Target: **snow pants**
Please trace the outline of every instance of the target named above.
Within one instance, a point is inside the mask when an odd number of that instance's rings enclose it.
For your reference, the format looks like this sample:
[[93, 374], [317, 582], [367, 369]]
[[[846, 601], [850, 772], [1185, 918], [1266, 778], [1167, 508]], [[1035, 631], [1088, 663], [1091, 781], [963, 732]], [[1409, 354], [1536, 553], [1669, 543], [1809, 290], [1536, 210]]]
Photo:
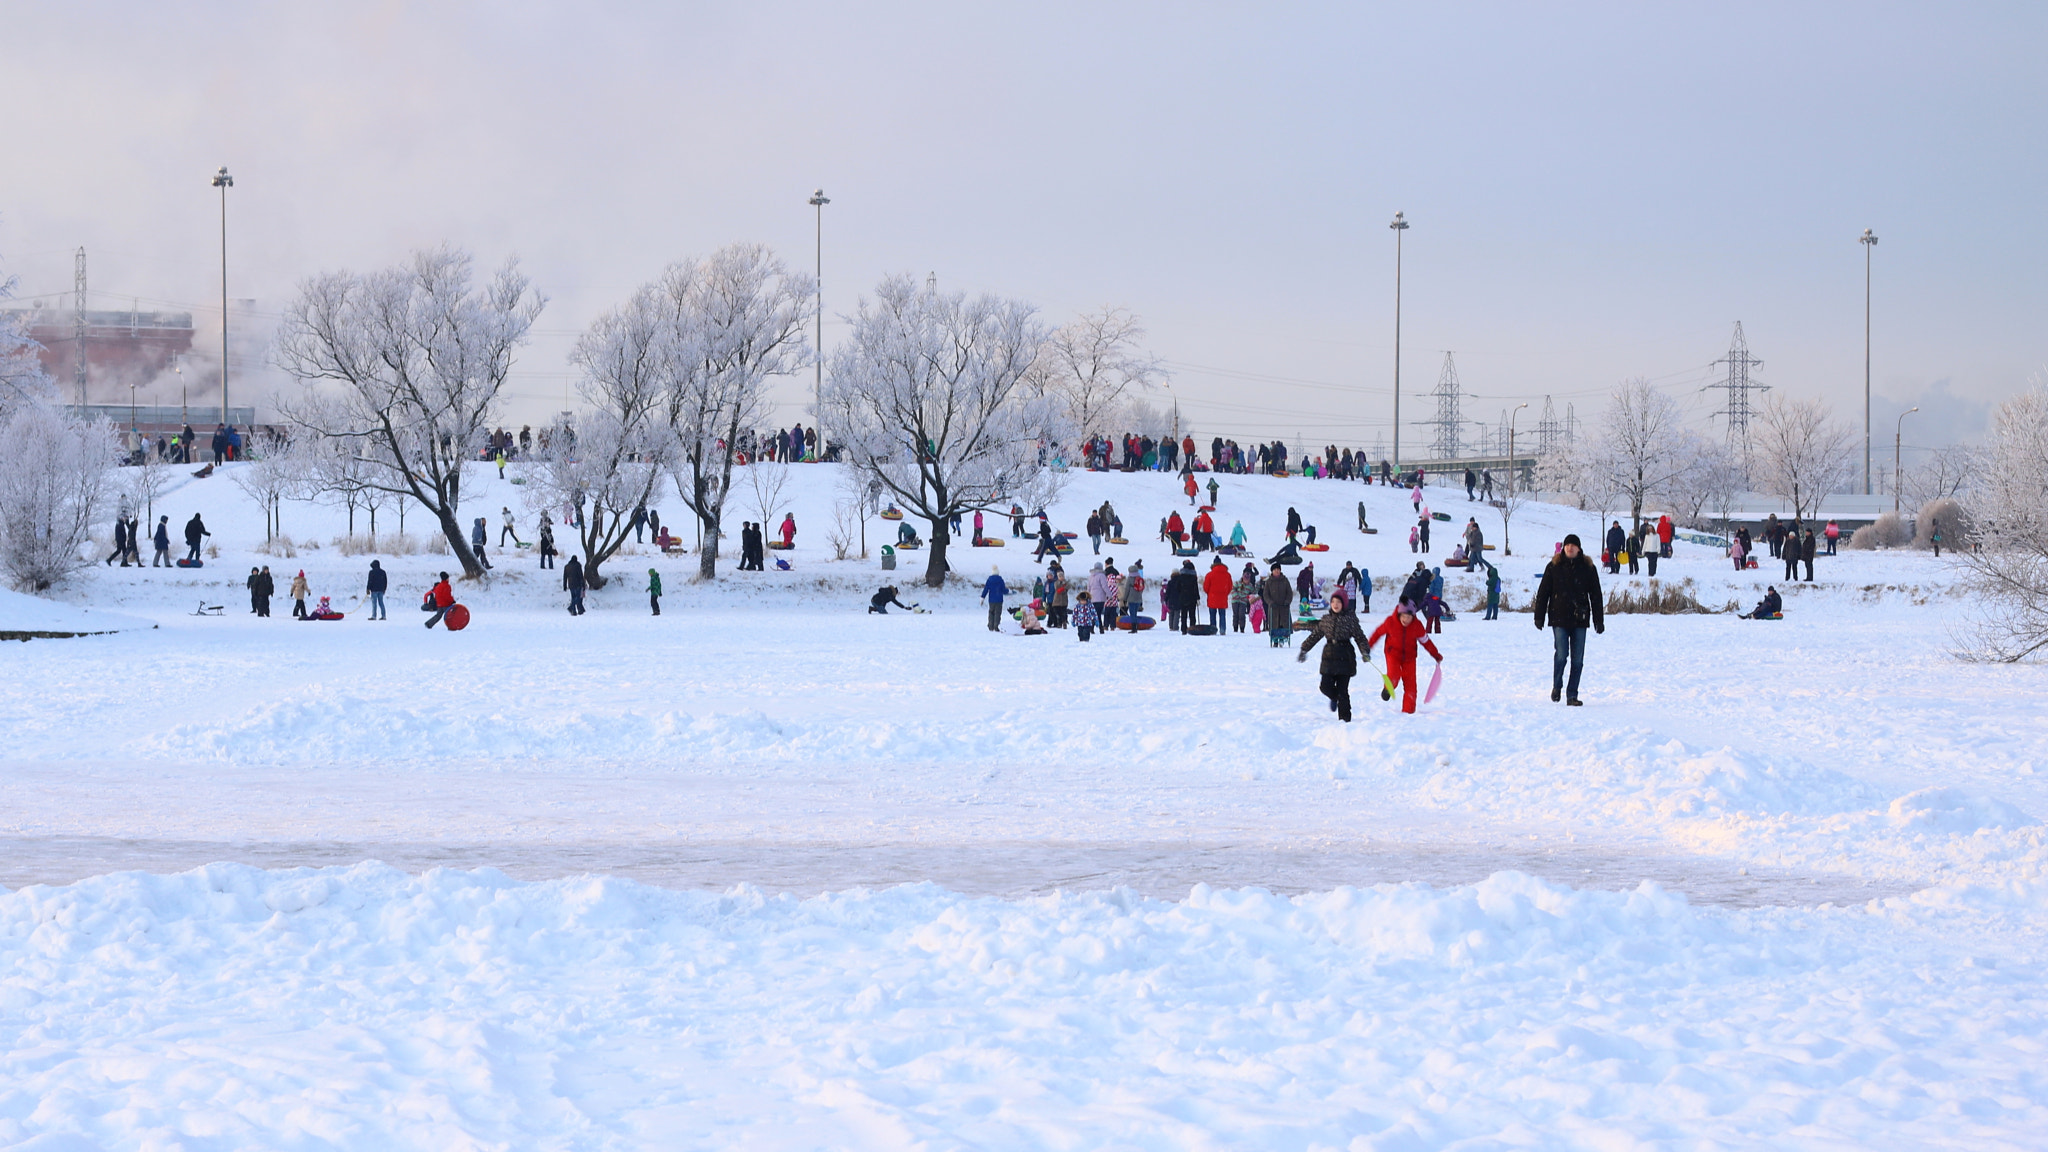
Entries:
[[[1578, 699], [1587, 633], [1587, 628], [1570, 628], [1553, 626], [1554, 650], [1553, 675], [1553, 692], [1564, 688], [1567, 699]], [[1565, 678], [1567, 661], [1570, 667], [1569, 682]]]
[[1232, 632], [1241, 633], [1245, 631], [1249, 609], [1248, 603], [1234, 603], [1232, 607]]
[[987, 630], [994, 632], [1000, 630], [1000, 622], [1003, 610], [1003, 602], [999, 599], [988, 602]]
[[1352, 676], [1343, 674], [1323, 673], [1321, 677], [1320, 692], [1331, 700], [1340, 720], [1348, 723], [1352, 720], [1349, 686]]
[[1413, 714], [1417, 708], [1417, 674], [1415, 664], [1390, 663], [1386, 675], [1402, 691], [1402, 712]]
[[1079, 641], [1084, 643], [1089, 641], [1093, 630], [1092, 626], [1082, 625], [1077, 627]]

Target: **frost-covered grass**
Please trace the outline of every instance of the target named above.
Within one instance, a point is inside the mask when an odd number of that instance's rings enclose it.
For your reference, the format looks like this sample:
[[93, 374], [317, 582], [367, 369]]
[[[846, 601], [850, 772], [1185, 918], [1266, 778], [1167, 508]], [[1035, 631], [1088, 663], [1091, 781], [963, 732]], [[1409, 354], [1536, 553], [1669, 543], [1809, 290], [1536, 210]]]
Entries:
[[[193, 480], [167, 499], [174, 527], [201, 508], [224, 555], [201, 572], [95, 570], [60, 593], [72, 605], [159, 621], [158, 630], [11, 645], [0, 709], [0, 841], [8, 882], [77, 881], [0, 895], [0, 1144], [69, 1133], [96, 1147], [1336, 1147], [2033, 1147], [2048, 1124], [2039, 1069], [2048, 729], [2041, 668], [1957, 663], [1948, 654], [1961, 611], [1947, 564], [1913, 552], [1823, 558], [1818, 587], [1788, 586], [1688, 545], [1659, 572], [1711, 605], [1786, 590], [1787, 619], [1618, 614], [1592, 643], [1583, 710], [1549, 703], [1549, 644], [1522, 613], [1448, 624], [1445, 695], [1405, 718], [1358, 683], [1360, 721], [1344, 727], [1322, 708], [1313, 673], [1256, 637], [1025, 637], [984, 632], [971, 582], [931, 591], [869, 562], [828, 560], [829, 467], [795, 469], [796, 569], [690, 584], [694, 557], [621, 556], [579, 620], [528, 555], [492, 552], [498, 573], [459, 592], [477, 618], [465, 633], [425, 632], [413, 607], [441, 557], [392, 557], [391, 622], [368, 622], [351, 603], [367, 561], [327, 548], [278, 564], [255, 554], [261, 519], [229, 484]], [[1326, 576], [1355, 559], [1384, 585], [1411, 565], [1400, 494], [1329, 482], [1227, 478], [1219, 518], [1270, 551], [1288, 505], [1322, 527]], [[1171, 560], [1144, 526], [1186, 503], [1166, 477], [1075, 476], [1054, 523], [1070, 530], [1107, 495], [1155, 578]], [[267, 561], [284, 587], [298, 567], [350, 617], [331, 625], [249, 617], [239, 579]], [[1597, 531], [1590, 515], [1540, 505], [1518, 518], [1509, 600], [1524, 604], [1551, 540]], [[96, 872], [218, 858], [281, 863], [379, 858], [503, 865], [538, 884], [486, 872], [207, 867], [177, 875]], [[998, 561], [1014, 584], [1037, 570], [1019, 546], [955, 552], [973, 583]], [[1444, 853], [1484, 882], [1371, 886]], [[339, 512], [287, 505], [285, 529], [301, 539], [340, 536]], [[887, 578], [932, 614], [866, 616], [866, 594]], [[577, 874], [631, 860], [635, 876], [689, 876], [684, 892]], [[480, 469], [471, 500], [491, 520], [519, 491]], [[1436, 489], [1441, 545], [1475, 505]], [[670, 591], [656, 620], [639, 591], [652, 564]], [[1815, 908], [1861, 885], [1898, 896]], [[935, 884], [852, 892], [876, 875]], [[1452, 603], [1470, 603], [1477, 579], [1451, 573]], [[1100, 877], [1144, 876], [1144, 893], [1107, 889]], [[199, 598], [229, 604], [220, 619], [187, 615]], [[1360, 497], [1381, 535], [1354, 531]]]

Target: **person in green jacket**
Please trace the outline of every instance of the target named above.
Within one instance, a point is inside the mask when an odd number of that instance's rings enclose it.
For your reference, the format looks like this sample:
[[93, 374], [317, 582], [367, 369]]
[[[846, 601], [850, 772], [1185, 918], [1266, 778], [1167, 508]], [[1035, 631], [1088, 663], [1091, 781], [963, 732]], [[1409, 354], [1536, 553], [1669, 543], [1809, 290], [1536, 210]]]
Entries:
[[1496, 566], [1490, 562], [1482, 561], [1488, 570], [1485, 620], [1497, 620], [1498, 616], [1501, 588], [1501, 580]]
[[661, 615], [660, 599], [662, 592], [662, 583], [656, 568], [648, 568], [649, 584], [646, 590], [650, 598], [650, 605], [653, 615], [657, 616]]

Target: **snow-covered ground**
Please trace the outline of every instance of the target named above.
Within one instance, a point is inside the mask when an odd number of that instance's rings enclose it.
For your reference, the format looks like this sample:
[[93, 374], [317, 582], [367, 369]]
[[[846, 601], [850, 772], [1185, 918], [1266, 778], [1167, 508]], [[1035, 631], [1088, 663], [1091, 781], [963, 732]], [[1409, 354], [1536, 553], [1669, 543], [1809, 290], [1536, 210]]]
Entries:
[[[1038, 570], [1025, 547], [956, 550], [959, 587], [918, 589], [922, 553], [892, 575], [824, 548], [836, 468], [796, 468], [794, 569], [689, 583], [694, 557], [621, 556], [580, 619], [529, 554], [495, 553], [497, 575], [459, 592], [476, 617], [464, 633], [421, 630], [415, 604], [443, 557], [396, 558], [388, 624], [352, 608], [368, 557], [259, 555], [261, 514], [226, 480], [189, 481], [164, 502], [174, 527], [202, 511], [222, 553], [201, 571], [95, 569], [56, 595], [70, 606], [153, 620], [159, 629], [9, 645], [0, 726], [0, 1028], [0, 1147], [42, 1147], [819, 1147], [1328, 1148], [2048, 1146], [2043, 970], [2048, 746], [2042, 669], [1957, 662], [1968, 620], [1947, 563], [1909, 552], [1821, 558], [1818, 585], [1791, 587], [1684, 543], [1663, 571], [1713, 607], [1787, 590], [1786, 620], [1618, 615], [1591, 645], [1583, 710], [1549, 702], [1549, 642], [1521, 612], [1447, 625], [1445, 694], [1411, 718], [1368, 697], [1348, 727], [1325, 712], [1311, 671], [1257, 637], [990, 635], [973, 590], [994, 563], [1016, 584]], [[1412, 565], [1401, 493], [1327, 481], [1224, 477], [1218, 517], [1270, 551], [1292, 505], [1333, 545], [1319, 571], [1362, 563], [1386, 592]], [[1172, 477], [1074, 474], [1052, 518], [1068, 531], [1108, 497], [1152, 576], [1171, 561], [1151, 526], [1185, 501]], [[1554, 540], [1599, 530], [1590, 514], [1541, 505], [1516, 518], [1509, 601], [1523, 605]], [[350, 611], [336, 624], [252, 618], [239, 584], [255, 562]], [[464, 511], [496, 519], [523, 492], [480, 468]], [[338, 511], [287, 504], [285, 531], [327, 543], [342, 530]], [[933, 612], [867, 616], [866, 597], [887, 578]], [[1476, 504], [1436, 487], [1439, 558]], [[669, 589], [657, 620], [640, 592], [651, 564]], [[1478, 581], [1451, 574], [1451, 600], [1463, 609]], [[1354, 530], [1360, 498], [1379, 536]]]

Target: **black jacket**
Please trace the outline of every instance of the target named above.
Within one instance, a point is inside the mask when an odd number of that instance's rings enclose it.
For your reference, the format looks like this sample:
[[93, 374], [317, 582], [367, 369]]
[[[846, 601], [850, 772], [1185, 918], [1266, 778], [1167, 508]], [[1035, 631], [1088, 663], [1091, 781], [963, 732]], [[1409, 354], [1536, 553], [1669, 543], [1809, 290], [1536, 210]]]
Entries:
[[1167, 603], [1173, 608], [1190, 609], [1196, 607], [1200, 600], [1200, 585], [1196, 574], [1189, 569], [1183, 568], [1175, 571], [1168, 580], [1165, 590]]
[[366, 585], [366, 591], [372, 593], [384, 593], [388, 588], [388, 573], [380, 567], [374, 567], [369, 570]]
[[587, 587], [582, 566], [577, 558], [572, 556], [563, 567], [563, 588], [570, 591], [582, 591]]
[[1604, 632], [1604, 604], [1597, 565], [1583, 552], [1574, 560], [1560, 552], [1547, 566], [1532, 605], [1536, 627], [1584, 628], [1590, 626], [1597, 632]]
[[187, 523], [184, 529], [184, 535], [188, 546], [196, 546], [204, 535], [209, 537], [210, 533], [204, 526], [200, 516], [197, 514]]
[[1292, 584], [1284, 575], [1270, 574], [1259, 585], [1259, 594], [1269, 619], [1268, 628], [1276, 626], [1276, 622], [1287, 619], [1291, 613], [1294, 594]]
[[1611, 554], [1618, 554], [1626, 548], [1627, 538], [1625, 531], [1617, 524], [1610, 527], [1606, 536], [1606, 549]]
[[1416, 569], [1408, 578], [1404, 585], [1400, 599], [1420, 607], [1426, 598], [1429, 586], [1433, 578], [1432, 573], [1425, 569]]
[[1300, 651], [1303, 657], [1321, 641], [1329, 640], [1319, 663], [1323, 675], [1354, 676], [1358, 669], [1358, 656], [1369, 654], [1366, 638], [1356, 616], [1349, 613], [1333, 613], [1322, 618], [1310, 627]]
[[1290, 507], [1286, 522], [1286, 532], [1290, 534], [1298, 533], [1303, 530], [1303, 522], [1297, 510]]
[[161, 520], [154, 531], [153, 539], [154, 547], [168, 549], [170, 540], [167, 522]]

